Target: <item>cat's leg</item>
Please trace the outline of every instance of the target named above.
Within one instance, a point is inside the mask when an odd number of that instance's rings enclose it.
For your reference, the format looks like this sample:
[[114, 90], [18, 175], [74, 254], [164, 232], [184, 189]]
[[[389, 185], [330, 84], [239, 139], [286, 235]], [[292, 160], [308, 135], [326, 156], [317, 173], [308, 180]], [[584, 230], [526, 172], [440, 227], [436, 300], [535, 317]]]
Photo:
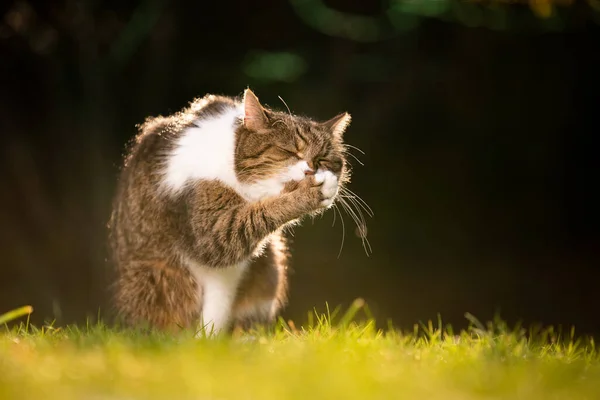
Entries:
[[217, 182], [202, 182], [197, 185], [195, 195], [190, 197], [186, 206], [190, 213], [183, 239], [187, 241], [186, 252], [199, 264], [215, 268], [236, 265], [251, 258], [257, 247], [269, 236], [287, 224], [317, 210], [322, 210], [328, 204], [322, 204], [328, 193], [322, 192], [324, 180], [317, 181], [311, 177], [298, 182], [294, 191], [251, 203], [244, 200], [232, 190], [225, 188]]
[[115, 286], [115, 304], [118, 314], [129, 324], [135, 326], [146, 326], [163, 330], [175, 330], [192, 327], [194, 322], [198, 318], [199, 302], [197, 286], [194, 278], [187, 269], [167, 263], [161, 260], [153, 260], [149, 261], [132, 261], [123, 266]]
[[[187, 257], [190, 271], [194, 274], [203, 291], [202, 317], [206, 329], [219, 331], [229, 327], [231, 311], [237, 290], [244, 273], [256, 250], [267, 238], [286, 224], [306, 214], [321, 208], [324, 196], [322, 192], [323, 181], [317, 182], [312, 178], [308, 178], [298, 183], [294, 191], [253, 203], [247, 202], [236, 193], [215, 181], [204, 181], [197, 184], [194, 194], [187, 199], [186, 209], [190, 212], [182, 228], [182, 246]], [[276, 311], [280, 307], [274, 298], [269, 299]], [[273, 311], [267, 314], [272, 318]]]
[[270, 242], [262, 255], [253, 261], [241, 282], [233, 308], [234, 327], [246, 329], [260, 325], [267, 326], [273, 323], [287, 299], [287, 250], [285, 242], [279, 232], [270, 237]]
[[201, 315], [198, 336], [217, 334], [229, 328], [231, 320], [232, 308], [240, 282], [247, 271], [249, 262], [243, 262], [238, 265], [220, 268], [206, 267], [197, 266], [191, 269], [199, 285], [199, 295], [202, 299]]

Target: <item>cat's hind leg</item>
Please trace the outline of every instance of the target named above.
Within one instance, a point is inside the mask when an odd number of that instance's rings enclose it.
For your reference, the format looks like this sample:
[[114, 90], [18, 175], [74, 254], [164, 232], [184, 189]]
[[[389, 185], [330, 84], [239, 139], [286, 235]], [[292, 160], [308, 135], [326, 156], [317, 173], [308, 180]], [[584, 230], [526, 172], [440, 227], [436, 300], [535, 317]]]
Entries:
[[115, 289], [115, 305], [120, 318], [129, 326], [143, 326], [170, 331], [193, 327], [198, 318], [200, 303], [196, 281], [190, 272], [185, 268], [167, 263], [161, 260], [153, 260], [149, 261], [132, 261], [122, 267]]
[[283, 237], [276, 233], [271, 239], [264, 253], [250, 264], [247, 272], [241, 282], [233, 308], [234, 327], [245, 330], [259, 326], [268, 326], [272, 324], [282, 308], [287, 303], [287, 249]]

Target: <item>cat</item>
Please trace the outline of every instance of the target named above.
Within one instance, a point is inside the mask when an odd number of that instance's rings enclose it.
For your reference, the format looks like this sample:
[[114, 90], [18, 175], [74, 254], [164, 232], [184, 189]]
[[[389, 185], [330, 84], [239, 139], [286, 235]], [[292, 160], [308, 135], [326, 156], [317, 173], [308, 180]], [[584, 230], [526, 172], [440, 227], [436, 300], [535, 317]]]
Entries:
[[111, 249], [117, 275], [114, 287], [114, 305], [121, 320], [128, 325], [143, 325], [162, 330], [202, 327], [217, 333], [240, 327], [271, 324], [287, 301], [287, 272], [289, 255], [282, 229], [298, 222], [304, 216], [317, 214], [332, 206], [341, 188], [349, 181], [350, 171], [346, 162], [343, 135], [351, 120], [351, 115], [345, 112], [323, 123], [265, 107], [250, 89], [245, 89], [242, 99], [210, 94], [195, 100], [186, 108], [170, 116], [149, 118], [142, 124], [121, 169], [109, 225]]

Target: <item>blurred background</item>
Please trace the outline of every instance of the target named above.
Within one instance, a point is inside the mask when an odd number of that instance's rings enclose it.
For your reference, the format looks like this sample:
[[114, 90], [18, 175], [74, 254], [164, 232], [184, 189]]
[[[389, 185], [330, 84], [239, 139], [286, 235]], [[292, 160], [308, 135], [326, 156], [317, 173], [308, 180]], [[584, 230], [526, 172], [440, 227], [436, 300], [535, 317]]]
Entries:
[[448, 0], [267, 0], [218, 2], [147, 0], [141, 2], [72, 0], [51, 2], [21, 0], [1, 2], [0, 11], [0, 127], [2, 147], [0, 162], [0, 311], [31, 303], [34, 323], [55, 319], [58, 324], [86, 321], [110, 308], [107, 289], [112, 270], [106, 259], [106, 227], [123, 149], [145, 117], [174, 112], [204, 93], [239, 95], [249, 85], [265, 104], [284, 110], [280, 95], [294, 112], [324, 120], [346, 110], [354, 117], [345, 139], [365, 152], [354, 151], [365, 166], [354, 160], [353, 190], [369, 204], [376, 215], [366, 220], [372, 253], [368, 255], [350, 218], [345, 216], [345, 242], [340, 254], [342, 227], [338, 217], [334, 227], [332, 213], [296, 229], [292, 245], [294, 254], [290, 304], [284, 316], [302, 323], [313, 306], [323, 311], [325, 304], [348, 306], [357, 296], [365, 299], [378, 321], [410, 329], [415, 322], [441, 317], [456, 327], [466, 326], [465, 311], [485, 321], [498, 313], [510, 322], [575, 325], [579, 332], [600, 334], [598, 267], [599, 232], [598, 157], [600, 70], [600, 7], [596, 1], [468, 2]]

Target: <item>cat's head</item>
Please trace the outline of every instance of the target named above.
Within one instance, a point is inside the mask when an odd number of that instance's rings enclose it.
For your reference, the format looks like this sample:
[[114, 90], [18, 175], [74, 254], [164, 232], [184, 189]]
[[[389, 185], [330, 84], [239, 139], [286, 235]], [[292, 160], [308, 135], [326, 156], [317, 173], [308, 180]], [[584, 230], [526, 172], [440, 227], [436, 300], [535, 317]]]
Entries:
[[268, 179], [282, 182], [297, 181], [320, 170], [329, 170], [337, 176], [340, 184], [347, 182], [350, 176], [344, 153], [343, 135], [352, 118], [349, 113], [343, 113], [325, 122], [318, 122], [306, 117], [296, 116], [290, 113], [276, 111], [265, 108], [251, 90], [247, 89], [244, 93], [244, 119], [237, 131], [237, 141], [235, 159], [235, 168], [239, 181], [247, 183], [260, 182]]

